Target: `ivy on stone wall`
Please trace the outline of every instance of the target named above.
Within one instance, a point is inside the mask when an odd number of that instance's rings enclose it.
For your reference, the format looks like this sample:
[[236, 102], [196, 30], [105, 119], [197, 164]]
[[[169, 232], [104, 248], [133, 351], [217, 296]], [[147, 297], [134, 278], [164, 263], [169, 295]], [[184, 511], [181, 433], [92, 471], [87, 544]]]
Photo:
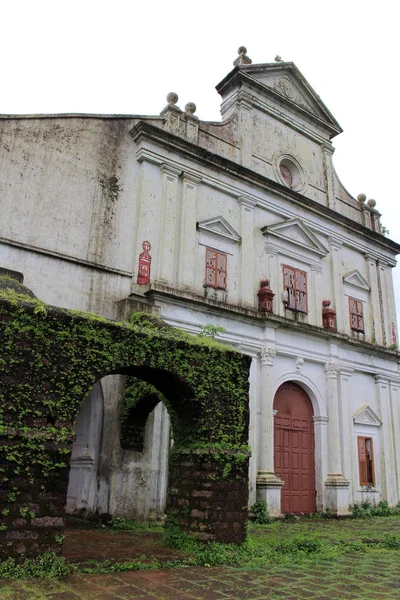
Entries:
[[[38, 553], [44, 550], [59, 550], [62, 528], [74, 423], [81, 404], [96, 381], [108, 374], [125, 374], [155, 388], [157, 398], [163, 397], [171, 418], [175, 442], [174, 453], [213, 450], [212, 460], [222, 459], [223, 466], [220, 474], [230, 480], [233, 471], [244, 480], [247, 488], [248, 378], [250, 359], [207, 338], [197, 338], [170, 327], [154, 316], [136, 313], [126, 322], [113, 322], [97, 316], [48, 306], [35, 298], [31, 291], [13, 279], [0, 276], [0, 507], [0, 544], [4, 555], [15, 553]], [[147, 412], [136, 399], [136, 414]], [[236, 467], [242, 460], [242, 468], [239, 475]], [[178, 503], [173, 510], [179, 513]]]

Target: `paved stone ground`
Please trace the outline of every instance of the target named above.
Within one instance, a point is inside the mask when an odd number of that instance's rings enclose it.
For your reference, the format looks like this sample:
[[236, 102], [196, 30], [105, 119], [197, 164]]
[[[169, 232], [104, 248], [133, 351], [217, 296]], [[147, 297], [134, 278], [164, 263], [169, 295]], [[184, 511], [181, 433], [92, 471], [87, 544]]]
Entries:
[[[356, 552], [341, 555], [331, 560], [315, 557], [298, 563], [293, 561], [260, 569], [218, 567], [220, 568], [184, 567], [147, 571], [118, 572], [107, 574], [86, 574], [63, 577], [55, 580], [32, 580], [11, 582], [0, 579], [0, 600], [175, 600], [336, 600], [374, 600], [385, 599], [400, 600], [400, 552], [372, 546], [365, 552]], [[156, 533], [139, 534], [130, 532], [89, 531], [71, 532], [67, 537], [65, 548], [66, 558], [80, 564], [92, 558], [117, 560], [121, 561], [152, 553], [160, 560], [179, 559], [179, 552], [161, 547]], [[390, 529], [397, 532], [400, 528], [400, 520], [378, 519], [375, 523], [358, 521], [300, 524], [292, 524], [286, 528], [277, 524], [277, 532], [286, 531], [288, 536], [297, 530], [312, 529], [324, 535], [333, 528], [339, 536], [340, 532], [365, 538], [376, 538], [381, 529]], [[259, 531], [261, 535], [271, 535], [274, 528]]]

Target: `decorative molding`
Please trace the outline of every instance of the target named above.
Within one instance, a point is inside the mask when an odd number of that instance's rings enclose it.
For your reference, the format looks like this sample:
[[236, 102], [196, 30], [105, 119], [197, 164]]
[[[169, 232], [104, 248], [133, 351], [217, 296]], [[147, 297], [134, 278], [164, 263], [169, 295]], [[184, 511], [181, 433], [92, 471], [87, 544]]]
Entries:
[[313, 418], [313, 422], [316, 424], [321, 424], [326, 425], [329, 421], [329, 420], [328, 416], [314, 416]]
[[338, 375], [340, 371], [340, 367], [338, 363], [333, 361], [325, 364], [325, 370], [327, 379], [328, 378], [337, 378]]
[[181, 174], [182, 181], [197, 185], [200, 183], [201, 183], [202, 179], [186, 171], [182, 171]]
[[233, 243], [237, 243], [241, 241], [241, 237], [229, 224], [222, 216], [219, 216], [214, 218], [208, 219], [197, 223], [197, 228], [200, 230], [220, 239]]
[[370, 291], [370, 286], [366, 280], [361, 274], [358, 270], [354, 270], [343, 277], [343, 282], [358, 288], [366, 291]]
[[359, 408], [353, 416], [353, 420], [354, 424], [375, 426], [376, 427], [380, 427], [382, 424], [382, 422], [370, 406], [365, 404]]
[[265, 347], [260, 351], [261, 365], [264, 366], [273, 366], [273, 360], [275, 357], [277, 353], [275, 348], [271, 346], [267, 346], [269, 347]]
[[182, 171], [179, 169], [174, 167], [169, 164], [164, 162], [161, 167], [161, 169], [162, 173], [175, 179], [176, 179], [181, 175]]
[[239, 196], [238, 199], [239, 205], [242, 206], [243, 206], [249, 209], [254, 209], [257, 205], [257, 201], [254, 200], [248, 197], [243, 196]]
[[297, 246], [310, 252], [317, 255], [320, 258], [325, 257], [329, 251], [318, 239], [308, 226], [304, 224], [302, 220], [298, 218], [294, 218], [261, 228], [264, 236], [271, 236], [283, 240], [288, 244]]

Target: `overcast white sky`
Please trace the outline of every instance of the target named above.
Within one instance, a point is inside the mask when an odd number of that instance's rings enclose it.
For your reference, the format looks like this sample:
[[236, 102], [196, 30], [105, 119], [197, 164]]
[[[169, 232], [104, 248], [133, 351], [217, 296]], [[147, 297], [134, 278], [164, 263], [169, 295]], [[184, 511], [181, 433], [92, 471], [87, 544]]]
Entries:
[[[396, 2], [387, 0], [376, 2], [353, 0], [329, 2], [306, 0], [267, 1], [205, 0], [199, 3], [179, 0], [143, 2], [128, 0], [85, 0], [53, 1], [4, 0], [0, 2], [2, 26], [0, 40], [1, 74], [0, 113], [57, 113], [68, 112], [158, 114], [166, 104], [165, 97], [169, 91], [178, 92], [182, 109], [189, 100], [195, 102], [199, 119], [219, 120], [219, 97], [213, 87], [231, 70], [239, 45], [245, 45], [254, 63], [273, 62], [276, 54], [296, 64], [344, 129], [344, 133], [333, 140], [336, 150], [333, 161], [345, 187], [355, 196], [361, 192], [375, 199], [391, 238], [400, 242], [400, 194], [396, 174], [400, 169], [399, 158], [400, 121], [398, 117], [399, 95], [399, 9]], [[395, 272], [397, 306], [400, 311], [400, 267]]]

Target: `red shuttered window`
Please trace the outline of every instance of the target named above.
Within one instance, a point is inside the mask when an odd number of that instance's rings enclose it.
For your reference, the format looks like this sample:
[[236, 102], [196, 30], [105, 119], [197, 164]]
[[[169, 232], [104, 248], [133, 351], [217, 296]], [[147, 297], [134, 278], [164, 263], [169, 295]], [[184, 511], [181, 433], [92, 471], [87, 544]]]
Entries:
[[288, 294], [288, 300], [286, 308], [292, 310], [307, 313], [307, 276], [306, 272], [300, 270], [289, 266], [283, 265], [283, 285], [284, 289]]
[[227, 289], [227, 255], [214, 249], [206, 248], [206, 266], [205, 285], [213, 288], [225, 290]]
[[349, 298], [349, 304], [350, 326], [351, 330], [357, 332], [364, 333], [364, 326], [363, 307], [362, 302], [358, 300], [353, 298]]
[[372, 438], [362, 437], [358, 437], [358, 448], [359, 470], [360, 486], [375, 486], [374, 470], [373, 447]]

